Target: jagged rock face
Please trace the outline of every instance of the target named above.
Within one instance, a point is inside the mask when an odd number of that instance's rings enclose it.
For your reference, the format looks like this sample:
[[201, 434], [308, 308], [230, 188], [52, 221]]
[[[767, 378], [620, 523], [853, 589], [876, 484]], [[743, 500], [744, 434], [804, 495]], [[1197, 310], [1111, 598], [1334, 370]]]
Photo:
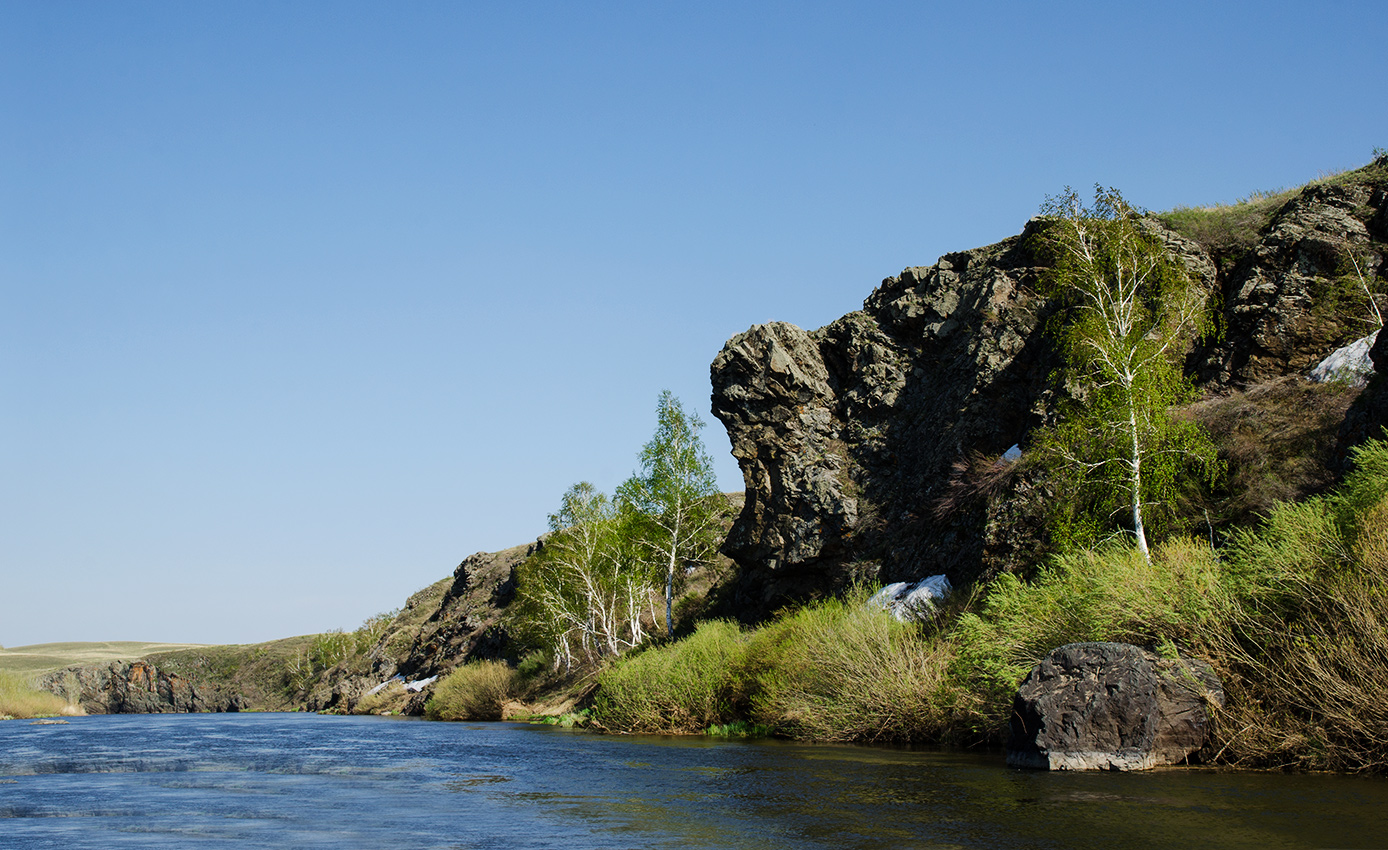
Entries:
[[39, 686], [74, 704], [80, 704], [88, 714], [181, 713], [240, 711], [244, 707], [240, 696], [227, 693], [215, 686], [198, 684], [177, 675], [161, 671], [144, 661], [135, 661], [67, 668], [47, 675], [40, 680]]
[[1347, 304], [1358, 297], [1350, 252], [1356, 252], [1362, 273], [1371, 281], [1379, 272], [1383, 259], [1384, 222], [1388, 220], [1388, 191], [1373, 184], [1351, 183], [1310, 187], [1290, 200], [1276, 213], [1255, 248], [1239, 261], [1223, 283], [1227, 329], [1223, 340], [1202, 353], [1193, 370], [1208, 384], [1238, 387], [1284, 375], [1308, 373], [1316, 363], [1338, 347], [1371, 331], [1370, 314], [1353, 315]]
[[1388, 333], [1380, 332], [1374, 346], [1370, 349], [1369, 356], [1375, 367], [1375, 375], [1349, 412], [1340, 430], [1337, 449], [1342, 463], [1348, 457], [1349, 449], [1371, 439], [1388, 439]]
[[[998, 459], [1014, 443], [1026, 448], [1030, 431], [1047, 419], [1060, 388], [1051, 375], [1060, 362], [1046, 327], [1055, 305], [1037, 293], [1045, 271], [1028, 238], [1041, 223], [1032, 221], [1021, 235], [987, 247], [945, 256], [932, 267], [910, 268], [880, 284], [859, 310], [813, 332], [783, 323], [759, 325], [730, 339], [712, 364], [713, 412], [726, 427], [745, 479], [746, 503], [723, 548], [741, 567], [732, 612], [754, 620], [790, 600], [830, 593], [858, 579], [904, 582], [943, 572], [957, 586], [1033, 563], [1046, 546], [1038, 508], [1053, 496], [1034, 472], [1015, 475], [1001, 491], [935, 514], [950, 489], [951, 471], [972, 455]], [[1286, 374], [1303, 374], [1334, 349], [1365, 334], [1363, 322], [1336, 309], [1346, 295], [1343, 268], [1348, 248], [1356, 248], [1370, 278], [1382, 263], [1388, 199], [1376, 176], [1360, 183], [1313, 186], [1289, 200], [1274, 216], [1252, 249], [1221, 269], [1198, 244], [1147, 218], [1143, 223], [1211, 292], [1219, 292], [1224, 336], [1189, 343], [1186, 372], [1215, 394]]]
[[1019, 688], [1011, 714], [1007, 761], [1010, 766], [1057, 770], [1135, 770], [1182, 762], [1203, 745], [1211, 727], [1205, 703], [1223, 705], [1223, 687], [1208, 664], [1196, 659], [1165, 659], [1133, 645], [1095, 642], [1066, 645], [1051, 651], [1030, 673]]
[[1049, 306], [1035, 291], [1037, 268], [1023, 236], [988, 247], [944, 257], [934, 267], [909, 269], [881, 284], [862, 309], [812, 333], [784, 323], [761, 324], [731, 339], [712, 365], [713, 413], [724, 423], [745, 477], [747, 500], [723, 550], [745, 569], [743, 607], [771, 605], [780, 598], [807, 595], [859, 577], [892, 581], [945, 572], [956, 583], [973, 579], [985, 568], [980, 510], [942, 522], [932, 518], [932, 506], [955, 459], [973, 450], [999, 457], [1037, 421], [1055, 355], [1040, 330]]
[[[515, 567], [544, 545], [539, 541], [492, 553], [482, 552], [466, 557], [455, 569], [452, 576], [412, 595], [370, 654], [370, 670], [338, 668], [328, 672], [305, 701], [310, 710], [350, 711], [368, 691], [395, 676], [405, 681], [423, 680], [441, 675], [472, 659], [501, 657], [506, 653], [508, 637], [501, 618], [516, 589]], [[420, 715], [431, 690], [425, 690], [410, 701], [407, 711]]]

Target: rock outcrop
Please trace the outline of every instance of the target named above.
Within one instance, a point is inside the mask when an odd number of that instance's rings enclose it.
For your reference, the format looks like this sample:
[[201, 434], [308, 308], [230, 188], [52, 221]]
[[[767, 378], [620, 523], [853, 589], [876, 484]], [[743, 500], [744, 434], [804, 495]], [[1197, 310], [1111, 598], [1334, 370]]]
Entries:
[[[1014, 444], [1026, 451], [1031, 430], [1046, 421], [1062, 388], [1051, 377], [1059, 362], [1047, 324], [1056, 306], [1041, 294], [1045, 269], [1030, 237], [1043, 223], [1033, 220], [1020, 235], [983, 248], [945, 255], [934, 266], [910, 268], [882, 282], [859, 310], [813, 332], [783, 323], [760, 324], [730, 339], [711, 366], [713, 411], [726, 428], [744, 476], [747, 499], [723, 549], [742, 567], [730, 612], [754, 620], [790, 600], [831, 593], [859, 579], [896, 583], [944, 573], [956, 587], [1034, 563], [1046, 546], [1040, 507], [1054, 494], [1022, 463], [1014, 475], [996, 466]], [[1352, 253], [1370, 279], [1381, 268], [1388, 217], [1388, 160], [1334, 182], [1308, 187], [1276, 209], [1251, 244], [1213, 257], [1204, 246], [1149, 217], [1144, 224], [1214, 294], [1224, 334], [1209, 340], [1191, 340], [1185, 368], [1209, 393], [1222, 393], [1288, 374], [1302, 375], [1336, 348], [1364, 335], [1364, 322], [1344, 310], [1358, 284], [1342, 273]]]
[[1375, 367], [1375, 373], [1369, 377], [1368, 385], [1348, 413], [1339, 434], [1339, 453], [1342, 460], [1348, 457], [1350, 449], [1370, 439], [1388, 439], [1388, 333], [1380, 332], [1373, 347], [1369, 350], [1369, 356]]
[[[492, 553], [480, 552], [463, 559], [450, 577], [412, 596], [369, 654], [369, 670], [343, 669], [331, 672], [309, 696], [308, 707], [314, 710], [349, 710], [367, 693], [392, 677], [407, 682], [431, 679], [471, 659], [501, 657], [506, 650], [508, 637], [502, 621], [503, 608], [510, 602], [516, 590], [515, 567], [544, 544], [540, 541]], [[415, 691], [408, 707], [409, 713], [422, 713], [429, 691]]]
[[242, 698], [216, 685], [197, 683], [181, 676], [163, 671], [144, 661], [132, 661], [69, 668], [45, 675], [38, 683], [42, 688], [56, 694], [72, 704], [80, 704], [88, 714], [234, 712], [244, 709]]
[[1207, 704], [1223, 704], [1223, 688], [1207, 663], [1194, 659], [1166, 659], [1132, 645], [1113, 643], [1077, 643], [1054, 649], [1034, 668], [1021, 685], [1014, 701], [1006, 759], [1009, 766], [1056, 770], [1134, 770], [1182, 762], [1204, 745], [1210, 727]]
[[955, 584], [970, 581], [986, 570], [985, 512], [976, 504], [942, 522], [931, 515], [955, 460], [975, 451], [998, 458], [1036, 423], [1056, 356], [1041, 330], [1050, 307], [1036, 292], [1037, 267], [1023, 234], [993, 246], [946, 256], [930, 268], [912, 268], [882, 283], [860, 310], [812, 333], [782, 322], [757, 326], [729, 341], [712, 365], [713, 411], [727, 429], [746, 482], [746, 503], [723, 549], [743, 567], [741, 607], [765, 611], [782, 599], [831, 591], [857, 578], [890, 582], [946, 573]]

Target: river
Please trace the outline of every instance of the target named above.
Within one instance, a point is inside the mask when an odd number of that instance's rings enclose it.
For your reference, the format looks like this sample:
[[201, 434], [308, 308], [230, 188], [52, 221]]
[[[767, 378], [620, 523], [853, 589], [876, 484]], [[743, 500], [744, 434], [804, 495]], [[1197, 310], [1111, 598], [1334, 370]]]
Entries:
[[0, 848], [110, 848], [565, 848], [749, 848], [991, 848], [1388, 847], [1388, 781], [1358, 777], [1167, 770], [1128, 774], [1073, 774], [1018, 771], [1003, 767], [1001, 755], [764, 741], [605, 736], [520, 724], [430, 723], [401, 719], [280, 714], [93, 716], [47, 726], [21, 721], [0, 722]]

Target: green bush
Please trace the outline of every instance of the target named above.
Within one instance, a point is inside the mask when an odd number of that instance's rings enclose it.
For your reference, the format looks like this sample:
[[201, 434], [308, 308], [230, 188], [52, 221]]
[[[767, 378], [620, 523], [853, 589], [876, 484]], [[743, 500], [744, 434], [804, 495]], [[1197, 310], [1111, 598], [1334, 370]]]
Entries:
[[425, 707], [426, 717], [433, 720], [500, 720], [502, 715], [502, 706], [510, 696], [516, 673], [505, 662], [490, 660], [471, 662], [456, 669], [438, 682]]
[[925, 634], [920, 625], [900, 622], [883, 609], [867, 603], [867, 592], [860, 591], [846, 600], [831, 600], [793, 612], [755, 635], [748, 654], [756, 660], [758, 685], [753, 712], [754, 720], [796, 737], [828, 741], [889, 741], [938, 740], [945, 736], [954, 703], [964, 695], [947, 693], [946, 670], [951, 651], [949, 642]]
[[718, 620], [702, 623], [692, 635], [682, 641], [629, 654], [601, 674], [593, 711], [597, 721], [614, 730], [651, 733], [690, 733], [702, 731], [711, 726], [739, 720], [746, 703], [749, 684], [746, 678], [747, 638], [735, 623]]
[[1030, 669], [1050, 650], [1069, 643], [1089, 641], [1119, 641], [1151, 646], [1199, 645], [1205, 630], [1231, 603], [1215, 553], [1202, 543], [1177, 537], [1156, 547], [1149, 565], [1132, 546], [1115, 545], [1096, 551], [1083, 551], [1057, 558], [1030, 583], [1006, 573], [993, 582], [976, 611], [963, 613], [951, 634], [958, 648], [950, 673], [959, 686], [979, 696], [978, 713], [969, 719], [970, 730], [989, 739], [1002, 734], [1013, 693]]

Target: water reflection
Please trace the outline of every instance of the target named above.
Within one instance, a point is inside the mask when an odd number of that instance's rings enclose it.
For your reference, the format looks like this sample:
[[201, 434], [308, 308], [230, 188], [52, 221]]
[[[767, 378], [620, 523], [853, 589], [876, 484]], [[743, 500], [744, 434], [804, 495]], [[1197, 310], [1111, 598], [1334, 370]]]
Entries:
[[0, 844], [7, 848], [165, 847], [648, 848], [790, 848], [1383, 847], [1388, 783], [1365, 778], [1171, 771], [1130, 774], [1049, 774], [1008, 770], [996, 754], [956, 754], [895, 749], [698, 739], [601, 737], [554, 728], [501, 724], [449, 724], [293, 715], [85, 717], [63, 726], [0, 725]]

